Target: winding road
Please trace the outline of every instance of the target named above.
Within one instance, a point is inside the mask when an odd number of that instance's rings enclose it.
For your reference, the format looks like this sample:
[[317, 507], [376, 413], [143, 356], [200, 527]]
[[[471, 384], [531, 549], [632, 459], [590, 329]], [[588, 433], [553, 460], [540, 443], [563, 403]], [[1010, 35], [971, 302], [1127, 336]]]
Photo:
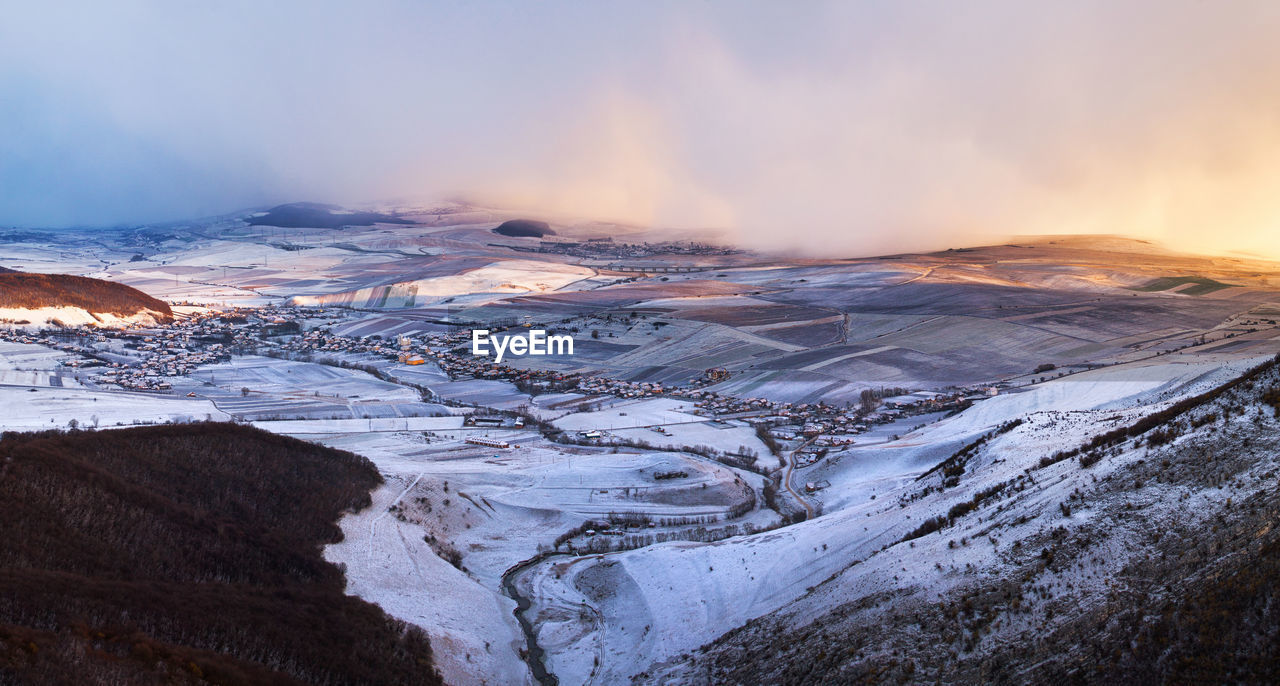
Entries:
[[785, 488], [806, 510], [806, 519], [812, 519], [815, 515], [814, 509], [799, 493], [794, 490], [791, 484], [791, 480], [792, 474], [795, 468], [797, 454], [806, 447], [812, 443], [814, 439], [807, 440], [790, 453], [788, 457], [786, 470], [782, 481]]

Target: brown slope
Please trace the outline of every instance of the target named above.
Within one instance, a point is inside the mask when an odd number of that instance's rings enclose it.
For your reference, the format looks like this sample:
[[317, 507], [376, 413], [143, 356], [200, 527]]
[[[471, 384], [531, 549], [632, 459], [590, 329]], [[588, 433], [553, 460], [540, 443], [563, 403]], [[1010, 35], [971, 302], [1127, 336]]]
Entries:
[[107, 313], [119, 316], [128, 316], [151, 310], [160, 314], [159, 320], [172, 320], [172, 311], [166, 303], [127, 285], [88, 277], [59, 274], [38, 274], [18, 272], [0, 273], [0, 307], [31, 309], [47, 307], [71, 307], [80, 308], [92, 313]]
[[0, 598], [0, 683], [261, 684], [439, 684], [427, 638], [421, 630], [387, 616], [376, 606], [345, 594], [342, 570], [322, 559], [322, 545], [342, 539], [335, 522], [347, 511], [369, 506], [369, 490], [382, 481], [375, 467], [363, 457], [236, 425], [208, 423], [92, 432], [24, 434], [5, 433], [0, 444]]

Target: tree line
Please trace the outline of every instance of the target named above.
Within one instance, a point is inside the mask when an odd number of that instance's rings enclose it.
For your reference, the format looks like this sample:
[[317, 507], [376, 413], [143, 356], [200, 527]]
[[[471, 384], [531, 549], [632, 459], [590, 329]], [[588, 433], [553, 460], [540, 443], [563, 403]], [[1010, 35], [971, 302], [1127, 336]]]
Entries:
[[0, 273], [0, 307], [11, 308], [36, 309], [46, 307], [78, 307], [90, 312], [109, 313], [124, 316], [135, 314], [144, 309], [153, 310], [170, 319], [173, 313], [166, 303], [127, 285], [93, 278], [60, 274], [36, 274], [20, 272]]

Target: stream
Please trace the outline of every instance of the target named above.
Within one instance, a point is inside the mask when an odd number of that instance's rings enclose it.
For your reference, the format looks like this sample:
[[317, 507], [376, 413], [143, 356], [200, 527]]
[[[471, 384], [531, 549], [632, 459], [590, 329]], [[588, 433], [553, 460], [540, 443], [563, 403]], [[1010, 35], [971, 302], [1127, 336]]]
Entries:
[[558, 686], [559, 682], [556, 676], [547, 671], [544, 660], [545, 652], [537, 643], [535, 627], [524, 614], [531, 608], [532, 600], [519, 594], [515, 580], [519, 573], [555, 554], [540, 553], [509, 568], [502, 576], [502, 586], [506, 595], [516, 601], [517, 607], [513, 612], [517, 619], [525, 636], [527, 647], [526, 661], [535, 679], [543, 686]]

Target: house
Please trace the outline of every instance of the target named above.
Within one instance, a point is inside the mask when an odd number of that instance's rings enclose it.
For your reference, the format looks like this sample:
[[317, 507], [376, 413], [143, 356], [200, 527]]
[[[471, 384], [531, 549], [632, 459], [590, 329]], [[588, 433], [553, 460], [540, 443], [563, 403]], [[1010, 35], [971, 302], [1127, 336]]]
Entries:
[[468, 437], [465, 442], [469, 444], [495, 448], [505, 449], [510, 447], [509, 443], [503, 440], [484, 437]]

